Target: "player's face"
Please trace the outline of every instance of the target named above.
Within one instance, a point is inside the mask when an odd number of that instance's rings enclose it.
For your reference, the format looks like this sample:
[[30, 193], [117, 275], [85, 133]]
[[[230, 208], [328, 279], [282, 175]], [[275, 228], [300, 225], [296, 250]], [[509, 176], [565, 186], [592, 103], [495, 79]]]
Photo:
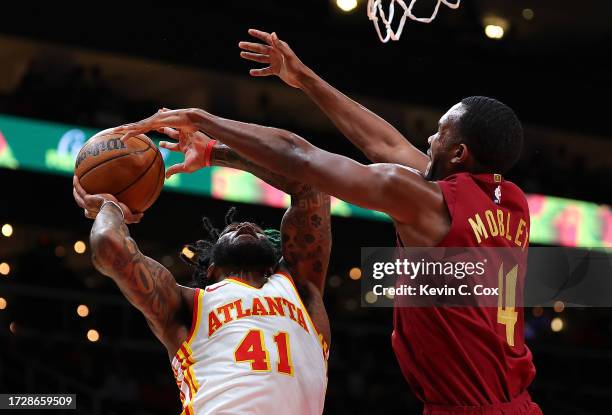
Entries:
[[214, 247], [212, 253], [212, 259], [215, 264], [219, 266], [235, 268], [243, 270], [260, 270], [264, 268], [273, 266], [275, 261], [275, 255], [274, 248], [260, 227], [250, 222], [233, 223], [225, 228]]
[[429, 146], [427, 153], [430, 160], [426, 168], [425, 177], [428, 180], [440, 180], [452, 173], [452, 166], [450, 162], [451, 157], [451, 145], [457, 142], [457, 123], [463, 112], [462, 105], [459, 103], [454, 106], [443, 115], [439, 120], [437, 132], [428, 139]]
[[267, 240], [267, 238], [260, 227], [250, 222], [243, 222], [239, 223], [234, 223], [227, 226], [220, 235], [219, 240], [226, 239], [231, 243], [239, 243], [243, 241], [254, 240]]

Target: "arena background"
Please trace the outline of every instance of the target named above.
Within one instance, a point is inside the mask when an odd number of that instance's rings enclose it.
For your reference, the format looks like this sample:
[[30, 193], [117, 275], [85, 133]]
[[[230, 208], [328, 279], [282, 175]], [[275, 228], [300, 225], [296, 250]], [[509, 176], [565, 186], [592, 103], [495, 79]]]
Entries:
[[[220, 116], [288, 128], [326, 149], [365, 161], [304, 95], [275, 79], [248, 79], [249, 63], [240, 59], [237, 44], [251, 27], [277, 32], [307, 64], [334, 85], [382, 115], [423, 149], [441, 114], [462, 97], [476, 94], [494, 96], [513, 107], [525, 125], [526, 143], [520, 163], [507, 175], [530, 195], [534, 245], [612, 246], [611, 171], [612, 140], [609, 130], [610, 54], [612, 5], [599, 1], [501, 1], [465, 0], [457, 11], [443, 8], [432, 25], [408, 22], [400, 41], [382, 45], [366, 16], [364, 0], [351, 12], [342, 12], [333, 1], [239, 1], [205, 2], [197, 6], [133, 7], [97, 3], [85, 6], [3, 6], [0, 33], [0, 224], [4, 236], [0, 236], [0, 392], [77, 393], [78, 414], [168, 414], [181, 412], [177, 391], [164, 348], [154, 338], [140, 314], [129, 305], [112, 282], [92, 268], [87, 244], [82, 255], [77, 240], [86, 242], [91, 224], [72, 201], [71, 169], [75, 148], [97, 130], [146, 117], [161, 107], [200, 107]], [[333, 250], [325, 299], [333, 330], [326, 414], [419, 413], [420, 407], [401, 375], [390, 346], [391, 310], [361, 308], [358, 272], [360, 247], [392, 245], [395, 237], [391, 223], [383, 217], [335, 201], [333, 225]], [[533, 352], [538, 373], [530, 391], [546, 414], [606, 414], [612, 395], [612, 384], [607, 372], [612, 366], [612, 314], [609, 309], [571, 308], [526, 309], [528, 343]], [[230, 206], [238, 206], [238, 217], [274, 227], [279, 225], [286, 197], [235, 171], [215, 168], [169, 184], [158, 201], [130, 231], [144, 252], [166, 265], [181, 283], [189, 281], [189, 269], [177, 258], [183, 244], [201, 237], [200, 217], [205, 214], [221, 227], [223, 215]], [[503, 39], [495, 40], [485, 36], [483, 19], [494, 15], [507, 20]], [[77, 315], [79, 304], [87, 306], [87, 317]], [[434, 2], [421, 0], [424, 11]]]

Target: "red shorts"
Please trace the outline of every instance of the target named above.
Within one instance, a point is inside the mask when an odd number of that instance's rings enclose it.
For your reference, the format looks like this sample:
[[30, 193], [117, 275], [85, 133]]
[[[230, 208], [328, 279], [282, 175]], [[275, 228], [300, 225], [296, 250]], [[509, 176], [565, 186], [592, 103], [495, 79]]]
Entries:
[[510, 402], [492, 405], [482, 406], [449, 406], [443, 405], [425, 404], [423, 415], [543, 415], [537, 404], [533, 403], [528, 392], [524, 392]]

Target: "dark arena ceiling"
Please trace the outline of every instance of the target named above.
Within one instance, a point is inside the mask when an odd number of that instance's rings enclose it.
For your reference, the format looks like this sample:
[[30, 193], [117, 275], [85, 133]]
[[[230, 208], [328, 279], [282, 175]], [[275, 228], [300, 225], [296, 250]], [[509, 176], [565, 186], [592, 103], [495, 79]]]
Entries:
[[[132, 56], [138, 56], [215, 71], [246, 75], [249, 64], [239, 59], [237, 42], [246, 38], [246, 31], [250, 26], [276, 32], [293, 47], [305, 62], [343, 90], [399, 101], [445, 108], [464, 96], [478, 94], [494, 96], [514, 106], [525, 122], [608, 136], [606, 120], [608, 109], [605, 100], [610, 89], [610, 42], [612, 38], [612, 3], [603, 1], [585, 0], [580, 2], [543, 0], [538, 1], [464, 0], [457, 11], [441, 6], [437, 19], [430, 25], [408, 21], [400, 41], [381, 44], [366, 14], [365, 0], [352, 13], [342, 13], [331, 0], [303, 1], [251, 1], [227, 0], [200, 2], [196, 5], [161, 7], [115, 6], [104, 2], [72, 7], [37, 4], [14, 8], [3, 16], [0, 34]], [[495, 41], [487, 38], [483, 31], [483, 19], [488, 16], [503, 17], [509, 24], [505, 38]], [[427, 15], [435, 5], [435, 0], [419, 0], [415, 12]], [[533, 19], [527, 20], [521, 14], [526, 7], [533, 10]]]

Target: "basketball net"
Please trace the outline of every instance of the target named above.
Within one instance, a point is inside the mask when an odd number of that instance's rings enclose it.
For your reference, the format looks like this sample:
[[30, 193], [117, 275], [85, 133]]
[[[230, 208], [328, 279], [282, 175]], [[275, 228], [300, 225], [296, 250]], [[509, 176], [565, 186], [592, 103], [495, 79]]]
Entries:
[[[382, 0], [368, 0], [367, 10], [368, 18], [373, 22], [378, 35], [381, 41], [385, 43], [390, 40], [397, 41], [400, 37], [407, 18], [408, 17], [415, 21], [423, 23], [429, 23], [435, 19], [439, 10], [440, 4], [444, 4], [453, 10], [458, 8], [461, 0], [456, 0], [454, 3], [447, 0], [438, 0], [431, 17], [417, 17], [411, 12], [417, 0], [410, 0], [409, 7], [404, 0], [390, 0], [390, 2], [387, 15], [383, 9]], [[403, 9], [403, 14], [395, 31], [391, 27], [393, 21], [395, 10], [395, 2]], [[381, 31], [379, 20], [380, 19], [385, 28], [385, 36]]]

